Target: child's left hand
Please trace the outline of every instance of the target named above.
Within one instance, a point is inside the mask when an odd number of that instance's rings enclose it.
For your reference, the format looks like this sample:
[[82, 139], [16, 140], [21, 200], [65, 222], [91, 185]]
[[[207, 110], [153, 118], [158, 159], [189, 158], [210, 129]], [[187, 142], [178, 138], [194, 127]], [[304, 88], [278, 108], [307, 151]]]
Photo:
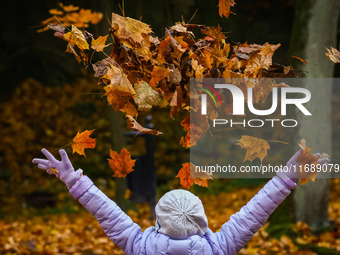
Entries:
[[[71, 188], [82, 175], [82, 170], [80, 169], [74, 172], [74, 168], [68, 157], [67, 152], [63, 149], [59, 150], [59, 154], [60, 154], [62, 160], [58, 161], [49, 151], [43, 148], [41, 151], [46, 156], [47, 160], [38, 158], [33, 159], [32, 163], [38, 164], [38, 167], [42, 169], [47, 171], [47, 173], [51, 174], [55, 174], [59, 179], [65, 183], [68, 188]], [[58, 170], [58, 172], [54, 171], [53, 168]]]
[[[301, 177], [299, 169], [300, 165], [297, 161], [297, 159], [299, 156], [301, 152], [301, 150], [299, 150], [290, 158], [286, 165], [286, 166], [289, 171], [287, 172], [279, 172], [277, 175], [280, 177], [284, 177], [284, 176], [288, 177], [294, 181], [296, 182]], [[321, 165], [329, 163], [329, 159], [327, 158], [322, 158], [320, 153], [316, 153], [314, 154], [317, 158], [318, 156], [318, 164], [322, 164]]]

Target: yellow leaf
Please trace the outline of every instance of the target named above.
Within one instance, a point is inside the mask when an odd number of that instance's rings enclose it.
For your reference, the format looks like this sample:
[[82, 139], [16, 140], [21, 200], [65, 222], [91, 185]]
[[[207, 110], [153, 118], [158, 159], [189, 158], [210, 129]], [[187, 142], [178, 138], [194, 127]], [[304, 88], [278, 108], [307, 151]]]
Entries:
[[127, 77], [120, 68], [110, 65], [110, 68], [108, 69], [106, 74], [102, 77], [102, 81], [106, 84], [110, 86], [110, 88], [116, 91], [122, 92], [124, 93], [131, 94], [131, 96], [136, 94], [130, 82]]
[[128, 17], [123, 17], [117, 14], [113, 13], [112, 14], [112, 27], [114, 31], [114, 32], [118, 39], [122, 39], [129, 40], [134, 43], [138, 43], [142, 46], [144, 39], [143, 35], [147, 35], [151, 33], [152, 31], [149, 25], [138, 20], [133, 19]]
[[150, 110], [153, 106], [166, 107], [168, 104], [163, 95], [161, 95], [154, 90], [149, 84], [144, 81], [142, 81], [135, 84], [134, 85], [136, 93], [136, 95], [134, 98], [135, 103], [138, 105], [138, 110], [146, 110], [144, 111]]
[[103, 49], [111, 44], [112, 43], [105, 45], [105, 44], [108, 35], [104, 36], [100, 36], [96, 39], [92, 38], [91, 47], [93, 49], [98, 52], [104, 51], [103, 50]]
[[72, 25], [72, 30], [64, 35], [65, 40], [69, 42], [72, 46], [76, 45], [80, 50], [87, 50], [89, 49], [89, 45], [86, 40], [84, 35], [76, 26]]

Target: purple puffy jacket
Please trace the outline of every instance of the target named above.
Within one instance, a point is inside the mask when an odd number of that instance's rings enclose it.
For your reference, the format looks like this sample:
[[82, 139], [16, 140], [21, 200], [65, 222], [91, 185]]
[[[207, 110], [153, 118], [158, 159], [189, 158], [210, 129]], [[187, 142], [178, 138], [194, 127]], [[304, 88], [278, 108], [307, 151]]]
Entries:
[[296, 187], [296, 183], [288, 178], [273, 177], [239, 212], [231, 216], [229, 221], [224, 224], [219, 232], [213, 233], [209, 228], [203, 236], [193, 235], [181, 240], [172, 239], [168, 236], [157, 232], [155, 227], [149, 227], [143, 233], [140, 226], [135, 223], [118, 207], [116, 203], [107, 197], [103, 192], [99, 190], [87, 176], [83, 176], [70, 190], [71, 195], [80, 202], [98, 221], [108, 237], [122, 249], [127, 254], [150, 254], [154, 255], [159, 254], [173, 254], [177, 255], [186, 254], [200, 254], [204, 255], [215, 254], [223, 254], [232, 255], [237, 253], [252, 237], [266, 221], [280, 203], [290, 194], [291, 190]]

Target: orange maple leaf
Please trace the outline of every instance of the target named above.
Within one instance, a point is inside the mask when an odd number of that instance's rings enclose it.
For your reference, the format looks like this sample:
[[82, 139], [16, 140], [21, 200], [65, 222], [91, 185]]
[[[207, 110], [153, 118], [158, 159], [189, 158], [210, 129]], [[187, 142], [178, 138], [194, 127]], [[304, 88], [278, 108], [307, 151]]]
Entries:
[[218, 5], [219, 9], [219, 13], [220, 17], [225, 16], [227, 19], [230, 14], [232, 14], [234, 13], [230, 11], [230, 7], [233, 7], [235, 5], [235, 1], [233, 0], [219, 0], [219, 4]]
[[135, 165], [135, 161], [137, 160], [132, 160], [131, 157], [130, 153], [127, 149], [123, 147], [119, 155], [116, 151], [113, 151], [110, 148], [110, 155], [111, 159], [108, 159], [110, 167], [114, 172], [113, 178], [114, 177], [126, 177], [127, 174], [135, 170], [133, 168]]
[[170, 72], [169, 68], [165, 68], [157, 66], [154, 66], [153, 69], [152, 74], [151, 72], [152, 77], [150, 81], [150, 85], [153, 87], [156, 87], [157, 83], [166, 77], [167, 77]]
[[297, 161], [300, 165], [300, 169], [301, 185], [304, 185], [310, 178], [314, 183], [317, 173], [318, 172], [306, 171], [306, 168], [310, 169], [311, 167], [315, 167], [318, 163], [318, 157], [314, 155], [311, 153], [312, 149], [306, 146], [306, 142], [305, 139], [302, 139], [299, 144], [299, 145], [301, 149], [300, 154], [297, 159]]
[[271, 148], [267, 141], [262, 139], [250, 136], [244, 135], [244, 137], [243, 135], [237, 144], [236, 142], [236, 145], [240, 145], [242, 149], [243, 148], [247, 150], [246, 154], [243, 161], [244, 162], [248, 160], [251, 162], [256, 158], [258, 157], [261, 161], [262, 163], [263, 159], [267, 156], [267, 150]]
[[88, 131], [89, 130], [85, 130], [84, 132], [78, 132], [76, 136], [73, 138], [73, 142], [74, 142], [72, 145], [73, 153], [77, 152], [80, 155], [84, 155], [86, 158], [85, 152], [85, 148], [95, 148], [96, 144], [96, 139], [91, 138], [89, 137], [92, 133], [94, 130], [95, 129]]
[[171, 38], [170, 36], [167, 36], [164, 40], [160, 42], [159, 50], [158, 51], [157, 60], [159, 63], [160, 64], [166, 63], [165, 56], [165, 54], [169, 51], [170, 51], [169, 47], [169, 43]]
[[[194, 183], [200, 186], [204, 187], [208, 187], [208, 183], [207, 183], [209, 179], [212, 179], [211, 174], [207, 173], [196, 173], [195, 170], [195, 166], [192, 162], [188, 162], [183, 164], [182, 163], [182, 167], [178, 173], [176, 177], [180, 178], [180, 184], [185, 188], [189, 189]], [[195, 177], [197, 178], [192, 178]]]

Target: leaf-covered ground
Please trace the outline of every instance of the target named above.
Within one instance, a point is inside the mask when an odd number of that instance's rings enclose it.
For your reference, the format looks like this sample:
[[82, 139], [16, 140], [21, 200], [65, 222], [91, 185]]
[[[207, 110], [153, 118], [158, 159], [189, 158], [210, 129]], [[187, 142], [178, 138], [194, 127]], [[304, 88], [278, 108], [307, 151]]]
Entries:
[[[91, 215], [84, 210], [80, 210], [79, 213], [36, 216], [31, 216], [28, 211], [18, 219], [6, 218], [0, 221], [0, 254], [124, 254], [121, 250], [107, 238], [97, 222]], [[330, 219], [333, 225], [331, 230], [318, 236], [313, 236], [305, 223], [291, 224], [291, 233], [275, 238], [268, 233], [269, 222], [259, 231], [255, 235], [247, 245], [239, 254], [339, 254], [340, 250], [340, 180], [336, 179], [332, 181], [329, 211]], [[247, 188], [237, 189], [230, 193], [221, 193], [217, 195], [201, 195], [209, 221], [209, 227], [214, 231], [218, 231], [222, 224], [229, 219], [230, 215], [238, 211], [261, 187], [251, 189]], [[135, 222], [139, 223], [143, 230], [154, 223], [148, 220], [149, 213], [147, 204], [140, 204], [138, 213], [131, 211], [127, 212]]]

